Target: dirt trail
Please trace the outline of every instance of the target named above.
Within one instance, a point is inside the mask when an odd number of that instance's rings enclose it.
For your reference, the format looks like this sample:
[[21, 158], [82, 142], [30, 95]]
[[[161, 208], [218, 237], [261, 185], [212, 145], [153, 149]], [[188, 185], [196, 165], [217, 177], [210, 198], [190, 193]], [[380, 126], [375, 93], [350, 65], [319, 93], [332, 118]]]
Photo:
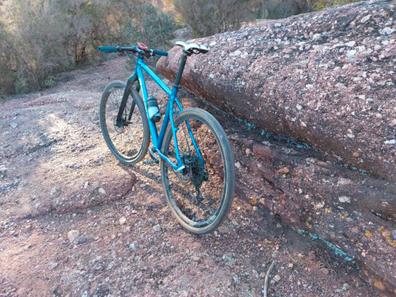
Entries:
[[108, 82], [115, 79], [124, 79], [128, 76], [123, 59], [116, 59], [97, 66], [64, 74], [65, 81], [53, 89], [7, 100], [0, 107], [0, 296], [262, 296], [265, 273], [271, 262], [275, 261], [268, 296], [379, 296], [360, 279], [358, 270], [345, 264], [334, 258], [313, 243], [284, 226], [264, 210], [250, 205], [236, 197], [230, 217], [215, 233], [203, 236], [195, 236], [185, 232], [174, 220], [166, 204], [160, 181], [158, 166], [146, 161], [133, 168], [120, 166], [109, 152], [102, 139], [98, 123], [98, 108], [101, 91]]

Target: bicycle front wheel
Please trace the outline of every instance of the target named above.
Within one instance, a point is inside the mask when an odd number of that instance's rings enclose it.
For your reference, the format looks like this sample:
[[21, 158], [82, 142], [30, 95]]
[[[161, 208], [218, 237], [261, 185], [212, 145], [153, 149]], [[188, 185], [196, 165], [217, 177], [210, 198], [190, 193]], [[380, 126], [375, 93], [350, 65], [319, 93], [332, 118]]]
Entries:
[[[216, 229], [226, 216], [229, 211], [233, 199], [235, 176], [234, 159], [230, 144], [223, 129], [219, 123], [211, 114], [204, 110], [196, 108], [190, 108], [180, 113], [175, 120], [176, 136], [178, 143], [179, 153], [186, 167], [182, 172], [175, 172], [165, 161], [161, 160], [161, 167], [162, 181], [168, 203], [177, 219], [184, 228], [193, 233], [200, 234], [207, 233]], [[165, 136], [162, 151], [172, 161], [176, 162], [176, 153], [171, 126]]]
[[143, 101], [137, 92], [132, 87], [132, 91], [129, 96], [124, 110], [120, 122], [117, 123], [117, 118], [124, 92], [126, 86], [124, 82], [118, 81], [114, 81], [107, 86], [104, 91], [101, 99], [99, 116], [101, 129], [103, 136], [108, 147], [114, 156], [122, 163], [126, 165], [132, 165], [143, 159], [148, 150], [150, 134]]

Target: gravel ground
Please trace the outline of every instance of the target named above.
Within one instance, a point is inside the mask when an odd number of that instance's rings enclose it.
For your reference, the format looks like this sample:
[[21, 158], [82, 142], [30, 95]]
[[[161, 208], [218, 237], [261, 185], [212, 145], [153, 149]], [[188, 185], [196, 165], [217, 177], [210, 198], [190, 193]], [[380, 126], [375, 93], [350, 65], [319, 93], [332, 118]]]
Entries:
[[345, 265], [308, 240], [298, 235], [262, 209], [250, 205], [236, 197], [229, 219], [214, 233], [203, 236], [195, 236], [184, 231], [176, 222], [167, 206], [161, 184], [158, 165], [146, 161], [132, 168], [121, 166], [110, 154], [102, 138], [98, 124], [98, 111], [100, 94], [106, 84], [113, 79], [124, 79], [128, 76], [124, 59], [116, 59], [94, 66], [61, 75], [59, 84], [52, 89], [15, 98], [9, 98], [0, 105], [0, 246], [0, 296], [262, 296], [266, 272], [271, 262], [276, 263], [270, 275], [268, 296], [379, 296], [362, 281], [356, 268]]

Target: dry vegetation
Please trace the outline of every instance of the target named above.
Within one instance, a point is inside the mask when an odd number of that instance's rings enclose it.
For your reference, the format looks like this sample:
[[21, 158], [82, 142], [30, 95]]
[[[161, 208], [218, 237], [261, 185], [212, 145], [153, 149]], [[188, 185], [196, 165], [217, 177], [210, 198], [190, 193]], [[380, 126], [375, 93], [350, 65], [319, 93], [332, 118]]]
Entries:
[[154, 46], [166, 47], [168, 41], [173, 38], [172, 34], [176, 27], [176, 22], [180, 25], [188, 24], [192, 29], [195, 36], [205, 36], [238, 28], [242, 22], [262, 18], [279, 18], [354, 0], [216, 0], [212, 1], [202, 0], [77, 0], [62, 1], [40, 0], [14, 0], [0, 1], [0, 78], [0, 95], [19, 93], [52, 86], [55, 82], [54, 74], [88, 63], [98, 57], [94, 47], [103, 43], [119, 43], [130, 44], [140, 39]]
[[138, 0], [122, 0], [118, 1], [108, 0], [96, 0], [92, 1], [82, 0], [59, 1], [41, 0], [12, 0], [1, 4], [0, 25], [0, 70], [3, 75], [0, 79], [0, 94], [25, 92], [34, 89], [51, 86], [54, 82], [51, 75], [91, 61], [96, 57], [95, 48], [98, 44], [107, 43], [132, 43], [138, 39], [149, 42], [154, 46], [162, 45], [171, 38], [171, 34], [176, 27], [171, 17], [157, 10], [154, 6]]

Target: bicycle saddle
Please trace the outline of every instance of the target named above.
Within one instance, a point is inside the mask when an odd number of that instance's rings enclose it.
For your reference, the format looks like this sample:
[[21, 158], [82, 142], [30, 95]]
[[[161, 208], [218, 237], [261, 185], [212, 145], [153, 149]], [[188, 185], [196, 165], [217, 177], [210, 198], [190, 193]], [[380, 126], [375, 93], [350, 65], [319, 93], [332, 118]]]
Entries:
[[197, 44], [195, 43], [188, 43], [181, 41], [177, 41], [175, 44], [182, 47], [184, 52], [190, 55], [192, 54], [207, 53], [209, 50], [206, 46]]

